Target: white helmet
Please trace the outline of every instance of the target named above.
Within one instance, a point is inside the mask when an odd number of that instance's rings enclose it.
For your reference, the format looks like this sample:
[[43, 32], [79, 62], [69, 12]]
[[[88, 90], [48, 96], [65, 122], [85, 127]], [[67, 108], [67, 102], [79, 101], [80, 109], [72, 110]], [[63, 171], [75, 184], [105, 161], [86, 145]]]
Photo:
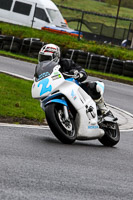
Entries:
[[56, 62], [59, 62], [60, 56], [60, 48], [57, 46], [53, 44], [46, 44], [48, 45], [44, 45], [39, 52], [38, 59], [39, 62], [46, 61], [50, 61], [52, 60]]

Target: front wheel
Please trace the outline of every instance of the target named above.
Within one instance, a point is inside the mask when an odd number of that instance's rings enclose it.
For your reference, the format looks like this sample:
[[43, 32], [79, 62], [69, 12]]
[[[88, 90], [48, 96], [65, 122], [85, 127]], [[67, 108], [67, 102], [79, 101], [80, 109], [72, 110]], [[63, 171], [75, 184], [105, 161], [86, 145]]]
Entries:
[[120, 138], [120, 134], [119, 127], [117, 123], [111, 123], [107, 122], [109, 123], [103, 124], [98, 125], [100, 126], [100, 128], [104, 130], [105, 134], [102, 138], [99, 139], [100, 142], [105, 146], [111, 147], [115, 145], [119, 142]]
[[72, 115], [69, 111], [69, 119], [67, 120], [65, 120], [64, 116], [63, 105], [54, 103], [50, 104], [48, 104], [45, 109], [46, 118], [50, 128], [53, 133], [62, 143], [67, 144], [71, 144], [75, 141], [77, 136], [76, 127], [74, 123], [74, 120]]

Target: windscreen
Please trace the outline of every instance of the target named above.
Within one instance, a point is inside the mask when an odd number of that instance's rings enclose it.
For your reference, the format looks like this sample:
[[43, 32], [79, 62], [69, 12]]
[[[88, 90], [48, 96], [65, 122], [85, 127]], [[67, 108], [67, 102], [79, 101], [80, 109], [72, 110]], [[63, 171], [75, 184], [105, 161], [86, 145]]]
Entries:
[[41, 62], [36, 66], [35, 73], [36, 80], [38, 81], [49, 76], [50, 76], [53, 71], [53, 69], [57, 64], [57, 63], [53, 61], [48, 61], [50, 62], [43, 61], [45, 62]]
[[57, 26], [66, 26], [66, 25], [63, 18], [61, 14], [58, 10], [48, 9], [47, 7], [47, 11], [53, 23]]

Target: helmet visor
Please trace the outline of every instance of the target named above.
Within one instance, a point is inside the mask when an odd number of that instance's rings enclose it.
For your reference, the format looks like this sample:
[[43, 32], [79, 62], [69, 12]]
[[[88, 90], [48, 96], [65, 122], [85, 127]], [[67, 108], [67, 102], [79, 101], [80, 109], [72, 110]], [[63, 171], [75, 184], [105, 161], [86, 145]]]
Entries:
[[52, 60], [52, 56], [50, 55], [43, 55], [39, 54], [38, 58], [39, 62], [47, 61], [51, 61]]

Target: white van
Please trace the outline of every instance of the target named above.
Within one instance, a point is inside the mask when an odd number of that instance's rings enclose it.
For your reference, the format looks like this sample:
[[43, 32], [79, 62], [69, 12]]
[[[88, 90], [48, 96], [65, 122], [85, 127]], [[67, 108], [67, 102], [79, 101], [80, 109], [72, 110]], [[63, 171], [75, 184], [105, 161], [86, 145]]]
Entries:
[[63, 18], [63, 17], [60, 12], [56, 5], [50, 0], [0, 0], [0, 21], [8, 22], [10, 23], [22, 25], [31, 27], [35, 28], [40, 29], [45, 26], [53, 26], [65, 28], [69, 28], [68, 27]]

